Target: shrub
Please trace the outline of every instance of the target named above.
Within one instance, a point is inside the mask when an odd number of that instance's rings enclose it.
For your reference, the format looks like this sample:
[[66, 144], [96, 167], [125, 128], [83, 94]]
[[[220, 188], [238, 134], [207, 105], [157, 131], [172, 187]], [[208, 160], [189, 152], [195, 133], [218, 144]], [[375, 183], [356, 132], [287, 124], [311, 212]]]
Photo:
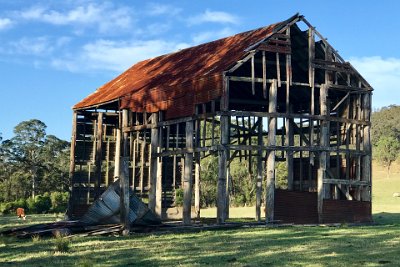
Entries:
[[25, 199], [19, 199], [19, 200], [11, 202], [8, 202], [0, 203], [0, 213], [3, 214], [11, 214], [15, 213], [17, 208], [22, 208], [26, 209], [27, 205], [27, 203]]
[[65, 212], [65, 211], [67, 208], [68, 200], [69, 196], [68, 192], [52, 192], [50, 196], [51, 200], [51, 210], [54, 212]]
[[28, 208], [31, 213], [45, 213], [50, 211], [51, 207], [51, 199], [49, 193], [45, 193], [44, 195], [38, 195], [33, 199], [31, 198], [27, 200], [27, 204]]
[[177, 188], [175, 191], [175, 206], [180, 207], [183, 205], [183, 200], [184, 192], [182, 188]]
[[68, 252], [70, 248], [70, 241], [68, 238], [64, 238], [63, 234], [57, 233], [55, 237], [54, 242], [55, 247], [54, 248], [55, 252], [59, 252], [64, 253]]

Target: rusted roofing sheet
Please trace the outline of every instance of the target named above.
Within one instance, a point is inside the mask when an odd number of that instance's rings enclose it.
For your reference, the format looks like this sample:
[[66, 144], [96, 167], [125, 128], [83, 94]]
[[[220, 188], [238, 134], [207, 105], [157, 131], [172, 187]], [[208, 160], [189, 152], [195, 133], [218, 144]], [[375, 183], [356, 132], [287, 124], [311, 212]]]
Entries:
[[262, 40], [287, 21], [284, 22], [245, 32], [211, 42], [192, 47], [173, 53], [142, 61], [134, 65], [117, 77], [99, 88], [93, 93], [75, 105], [73, 109], [80, 109], [97, 105], [114, 100], [120, 99], [120, 107], [139, 112], [155, 112], [161, 110], [166, 110], [166, 118], [193, 115], [195, 104], [204, 103], [221, 96], [222, 90], [222, 72], [227, 70], [247, 54], [246, 48]]

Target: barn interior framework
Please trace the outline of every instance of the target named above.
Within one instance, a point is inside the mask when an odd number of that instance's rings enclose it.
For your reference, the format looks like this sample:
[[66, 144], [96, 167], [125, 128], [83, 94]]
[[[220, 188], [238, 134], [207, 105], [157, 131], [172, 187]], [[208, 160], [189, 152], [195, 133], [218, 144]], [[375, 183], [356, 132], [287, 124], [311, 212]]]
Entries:
[[[119, 177], [123, 196], [130, 188], [139, 196], [148, 200], [149, 208], [161, 217], [165, 217], [167, 208], [172, 207], [176, 188], [184, 188], [182, 221], [189, 225], [193, 216], [200, 217], [201, 158], [211, 155], [218, 155], [219, 170], [216, 174], [217, 192], [217, 223], [224, 223], [229, 216], [229, 165], [234, 157], [244, 161], [256, 161], [256, 202], [255, 219], [261, 221], [264, 209], [266, 222], [322, 223], [371, 221], [371, 160], [370, 121], [372, 88], [360, 74], [334, 50], [324, 37], [301, 15], [297, 14], [287, 20], [267, 27], [247, 32], [138, 63], [115, 79], [102, 87], [74, 107], [71, 152], [71, 197], [69, 212], [72, 217], [80, 217], [88, 207], [115, 179]], [[275, 166], [278, 161], [286, 162], [288, 190], [275, 189]], [[122, 195], [121, 213], [124, 221], [124, 209], [128, 204]], [[137, 84], [129, 84], [133, 79]]]

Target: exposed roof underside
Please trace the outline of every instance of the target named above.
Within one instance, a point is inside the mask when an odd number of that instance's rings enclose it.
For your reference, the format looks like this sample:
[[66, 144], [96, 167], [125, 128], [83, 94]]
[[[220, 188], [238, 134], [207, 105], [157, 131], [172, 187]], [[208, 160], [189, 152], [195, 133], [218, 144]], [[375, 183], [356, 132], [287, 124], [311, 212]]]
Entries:
[[[142, 61], [134, 65], [117, 77], [99, 88], [93, 93], [75, 105], [73, 109], [82, 109], [97, 106], [111, 101], [120, 100], [120, 108], [127, 108], [137, 112], [155, 112], [161, 110], [167, 110], [167, 117], [190, 115], [194, 113], [194, 104], [205, 103], [222, 95], [222, 73], [227, 70], [248, 53], [249, 48], [265, 39], [299, 16], [296, 15], [286, 21], [254, 30], [241, 33], [211, 42], [192, 47], [173, 53]], [[190, 102], [190, 106], [183, 105]]]

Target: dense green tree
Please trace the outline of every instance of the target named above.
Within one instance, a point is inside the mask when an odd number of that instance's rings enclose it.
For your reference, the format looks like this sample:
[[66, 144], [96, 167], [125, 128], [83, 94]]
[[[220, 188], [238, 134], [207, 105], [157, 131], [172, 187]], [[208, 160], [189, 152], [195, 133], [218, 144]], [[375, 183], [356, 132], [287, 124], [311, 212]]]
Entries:
[[68, 183], [69, 147], [69, 143], [54, 136], [46, 134], [46, 125], [39, 120], [30, 120], [19, 123], [14, 129], [14, 137], [8, 140], [0, 140], [0, 201], [13, 201], [22, 198], [26, 198], [47, 192], [60, 191], [66, 191]]
[[400, 143], [398, 140], [391, 136], [384, 136], [380, 138], [376, 144], [374, 152], [375, 158], [387, 168], [387, 176], [389, 179], [390, 173], [390, 168], [392, 163], [397, 159], [400, 152]]
[[390, 105], [392, 106], [385, 107], [372, 113], [371, 120], [372, 127], [371, 128], [371, 135], [372, 143], [375, 147], [381, 137], [392, 137], [399, 141], [400, 141], [400, 106], [394, 105]]

